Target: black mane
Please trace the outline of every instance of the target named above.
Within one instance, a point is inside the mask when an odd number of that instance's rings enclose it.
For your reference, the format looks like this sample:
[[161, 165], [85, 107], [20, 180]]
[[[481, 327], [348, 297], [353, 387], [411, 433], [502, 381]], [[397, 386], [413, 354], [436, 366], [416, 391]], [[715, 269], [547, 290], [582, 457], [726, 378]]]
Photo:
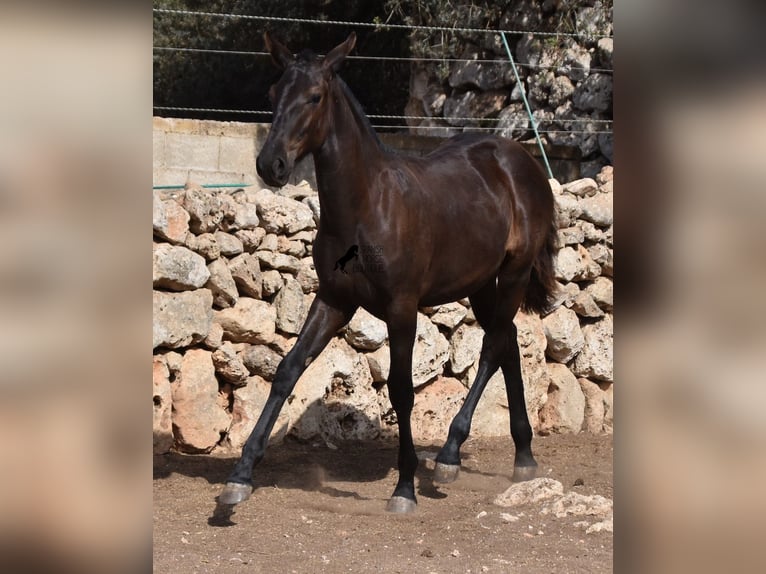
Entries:
[[395, 153], [396, 151], [382, 142], [363, 109], [361, 105], [347, 85], [340, 76], [336, 76], [336, 79], [341, 90], [351, 107], [354, 114], [358, 118], [360, 123], [373, 138], [380, 147], [385, 151]]

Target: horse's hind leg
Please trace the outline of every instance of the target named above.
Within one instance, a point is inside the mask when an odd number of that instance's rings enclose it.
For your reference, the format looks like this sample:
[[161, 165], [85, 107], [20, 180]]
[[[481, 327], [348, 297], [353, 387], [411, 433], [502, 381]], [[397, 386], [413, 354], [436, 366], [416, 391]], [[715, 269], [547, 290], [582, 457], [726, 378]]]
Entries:
[[460, 465], [460, 446], [468, 437], [474, 411], [489, 380], [501, 366], [504, 374], [511, 415], [511, 432], [516, 448], [514, 467], [514, 480], [526, 480], [534, 477], [535, 462], [531, 450], [532, 429], [529, 423], [525, 406], [519, 349], [517, 341], [517, 331], [513, 319], [522, 301], [528, 280], [528, 272], [516, 272], [504, 267], [499, 274], [496, 288], [493, 280], [470, 299], [477, 319], [485, 331], [477, 375], [475, 380], [460, 410], [451, 423], [447, 440], [437, 457], [434, 480], [438, 482], [451, 482], [457, 478]]
[[469, 297], [473, 310], [478, 322], [485, 332], [477, 375], [461, 408], [450, 424], [448, 438], [445, 444], [437, 456], [434, 478], [436, 482], [452, 482], [457, 478], [460, 466], [460, 447], [469, 435], [473, 414], [487, 383], [499, 367], [500, 361], [491, 350], [489, 334], [495, 312], [496, 298], [496, 280], [494, 276], [487, 284], [474, 294]]

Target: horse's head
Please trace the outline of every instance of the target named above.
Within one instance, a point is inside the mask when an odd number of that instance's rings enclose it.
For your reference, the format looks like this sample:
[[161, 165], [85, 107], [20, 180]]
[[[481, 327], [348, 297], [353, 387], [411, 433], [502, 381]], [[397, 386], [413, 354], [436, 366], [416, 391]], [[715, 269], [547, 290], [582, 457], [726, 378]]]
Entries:
[[309, 52], [302, 52], [297, 58], [282, 44], [265, 32], [264, 37], [266, 47], [278, 67], [284, 71], [279, 81], [270, 88], [269, 93], [274, 113], [270, 131], [256, 162], [258, 175], [269, 185], [281, 187], [285, 185], [297, 161], [307, 154], [317, 150], [324, 142], [329, 130], [330, 83], [342, 62], [355, 46], [356, 37], [353, 31], [345, 41], [331, 50], [323, 60]]

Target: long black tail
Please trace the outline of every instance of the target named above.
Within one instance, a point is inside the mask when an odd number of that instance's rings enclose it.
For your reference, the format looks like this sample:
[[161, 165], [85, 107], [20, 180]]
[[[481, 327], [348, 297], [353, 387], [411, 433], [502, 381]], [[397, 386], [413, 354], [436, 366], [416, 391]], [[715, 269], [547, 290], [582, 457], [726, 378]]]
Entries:
[[557, 287], [553, 266], [553, 258], [558, 248], [558, 241], [557, 228], [553, 217], [547, 233], [545, 244], [536, 257], [531, 271], [529, 283], [521, 307], [524, 311], [545, 314], [550, 308], [553, 303]]

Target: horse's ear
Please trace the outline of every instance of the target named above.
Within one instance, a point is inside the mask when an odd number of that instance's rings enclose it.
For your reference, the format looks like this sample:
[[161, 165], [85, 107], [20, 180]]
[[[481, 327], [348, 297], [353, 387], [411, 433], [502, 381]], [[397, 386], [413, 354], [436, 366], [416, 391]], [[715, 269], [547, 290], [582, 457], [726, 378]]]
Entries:
[[290, 50], [276, 39], [272, 37], [268, 31], [266, 31], [263, 36], [266, 49], [271, 55], [274, 62], [280, 69], [284, 69], [294, 62], [294, 57]]
[[354, 48], [356, 41], [356, 33], [352, 31], [345, 41], [331, 50], [327, 55], [322, 63], [322, 67], [325, 72], [329, 72], [336, 73], [340, 68], [343, 61]]

